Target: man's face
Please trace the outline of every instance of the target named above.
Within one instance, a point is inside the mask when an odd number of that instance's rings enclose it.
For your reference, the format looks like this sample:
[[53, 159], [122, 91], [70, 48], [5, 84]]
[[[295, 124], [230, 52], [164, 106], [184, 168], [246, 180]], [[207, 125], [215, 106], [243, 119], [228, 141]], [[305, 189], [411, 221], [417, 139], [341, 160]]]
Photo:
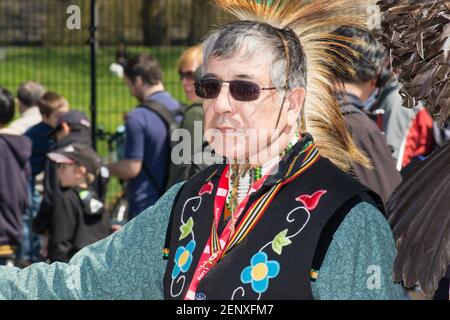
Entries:
[[[276, 90], [262, 90], [258, 99], [254, 101], [239, 101], [231, 96], [228, 83], [223, 83], [218, 97], [214, 99], [205, 99], [203, 104], [205, 113], [205, 135], [215, 152], [231, 160], [242, 160], [253, 156], [268, 145], [279, 136], [279, 131], [274, 132], [281, 106], [283, 93]], [[228, 59], [213, 57], [207, 61], [204, 77], [213, 77], [224, 81], [237, 80], [245, 80], [255, 82], [262, 88], [273, 87], [271, 76], [271, 69], [272, 59], [270, 55], [255, 54], [251, 55], [244, 55], [242, 50], [234, 56]], [[278, 128], [282, 130], [286, 127], [286, 116], [282, 112]]]
[[48, 123], [52, 128], [56, 128], [59, 117], [64, 113], [68, 112], [70, 108], [69, 107], [68, 103], [64, 103], [61, 107], [53, 111], [48, 118]]
[[129, 89], [131, 95], [140, 101], [142, 101], [141, 87], [142, 83], [142, 82], [139, 76], [133, 81], [129, 78], [125, 76], [124, 79], [125, 82]]
[[196, 61], [186, 65], [181, 68], [180, 73], [181, 77], [181, 81], [186, 96], [190, 101], [194, 102], [199, 100], [199, 97], [196, 96], [195, 91], [195, 72], [199, 65]]

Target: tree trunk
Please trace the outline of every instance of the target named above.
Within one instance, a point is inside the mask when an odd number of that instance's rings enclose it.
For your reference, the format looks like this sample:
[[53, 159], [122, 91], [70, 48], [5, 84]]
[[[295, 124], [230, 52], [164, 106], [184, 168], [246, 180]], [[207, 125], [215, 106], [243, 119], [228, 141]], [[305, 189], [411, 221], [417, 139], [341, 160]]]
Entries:
[[142, 21], [144, 44], [149, 46], [162, 45], [167, 45], [170, 43], [168, 33], [168, 17], [166, 7], [166, 1], [156, 0], [142, 0]]

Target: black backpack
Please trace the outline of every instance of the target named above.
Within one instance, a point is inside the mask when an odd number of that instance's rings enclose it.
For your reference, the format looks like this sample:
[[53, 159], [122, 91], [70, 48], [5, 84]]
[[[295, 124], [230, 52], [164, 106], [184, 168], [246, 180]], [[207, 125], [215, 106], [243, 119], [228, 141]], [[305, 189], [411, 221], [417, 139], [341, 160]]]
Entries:
[[154, 186], [160, 195], [164, 194], [164, 193], [170, 186], [167, 185], [170, 173], [171, 165], [170, 157], [173, 147], [178, 143], [171, 141], [172, 133], [180, 127], [180, 122], [176, 121], [176, 116], [183, 116], [184, 112], [184, 108], [182, 104], [180, 104], [180, 108], [174, 113], [168, 110], [164, 105], [157, 101], [153, 100], [148, 100], [150, 101], [145, 101], [138, 107], [142, 107], [152, 111], [158, 115], [162, 119], [166, 126], [168, 131], [167, 141], [169, 146], [169, 160], [166, 166], [166, 171], [163, 185], [160, 185], [143, 162], [142, 169], [146, 174], [150, 181]]

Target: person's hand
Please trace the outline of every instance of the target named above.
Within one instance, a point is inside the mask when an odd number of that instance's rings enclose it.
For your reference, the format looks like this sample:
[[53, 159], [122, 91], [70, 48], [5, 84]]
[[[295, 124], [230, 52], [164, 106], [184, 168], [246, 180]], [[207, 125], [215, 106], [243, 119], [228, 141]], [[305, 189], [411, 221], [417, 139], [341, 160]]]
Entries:
[[111, 233], [114, 233], [118, 231], [122, 228], [122, 225], [118, 224], [115, 224], [111, 225]]

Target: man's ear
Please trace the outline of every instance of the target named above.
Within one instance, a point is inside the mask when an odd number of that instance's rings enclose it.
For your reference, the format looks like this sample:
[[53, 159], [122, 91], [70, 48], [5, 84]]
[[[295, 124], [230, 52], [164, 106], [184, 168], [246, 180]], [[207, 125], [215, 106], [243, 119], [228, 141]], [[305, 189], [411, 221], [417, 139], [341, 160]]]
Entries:
[[297, 87], [290, 91], [290, 92], [288, 96], [289, 104], [289, 110], [293, 110], [295, 112], [300, 112], [303, 106], [306, 95], [306, 90], [302, 87]]
[[141, 87], [143, 83], [142, 77], [140, 76], [136, 76], [134, 79], [134, 81], [132, 81], [132, 84], [136, 87]]
[[300, 87], [294, 89], [289, 93], [288, 98], [289, 106], [287, 114], [287, 124], [288, 126], [292, 126], [298, 121], [300, 114], [301, 110], [303, 107], [306, 94], [306, 92], [304, 88]]
[[70, 127], [67, 123], [63, 122], [61, 126], [64, 133], [64, 137], [65, 136], [69, 135], [71, 131]]
[[372, 79], [370, 82], [371, 86], [372, 89], [376, 90], [379, 86], [379, 78], [374, 78], [376, 79]]

